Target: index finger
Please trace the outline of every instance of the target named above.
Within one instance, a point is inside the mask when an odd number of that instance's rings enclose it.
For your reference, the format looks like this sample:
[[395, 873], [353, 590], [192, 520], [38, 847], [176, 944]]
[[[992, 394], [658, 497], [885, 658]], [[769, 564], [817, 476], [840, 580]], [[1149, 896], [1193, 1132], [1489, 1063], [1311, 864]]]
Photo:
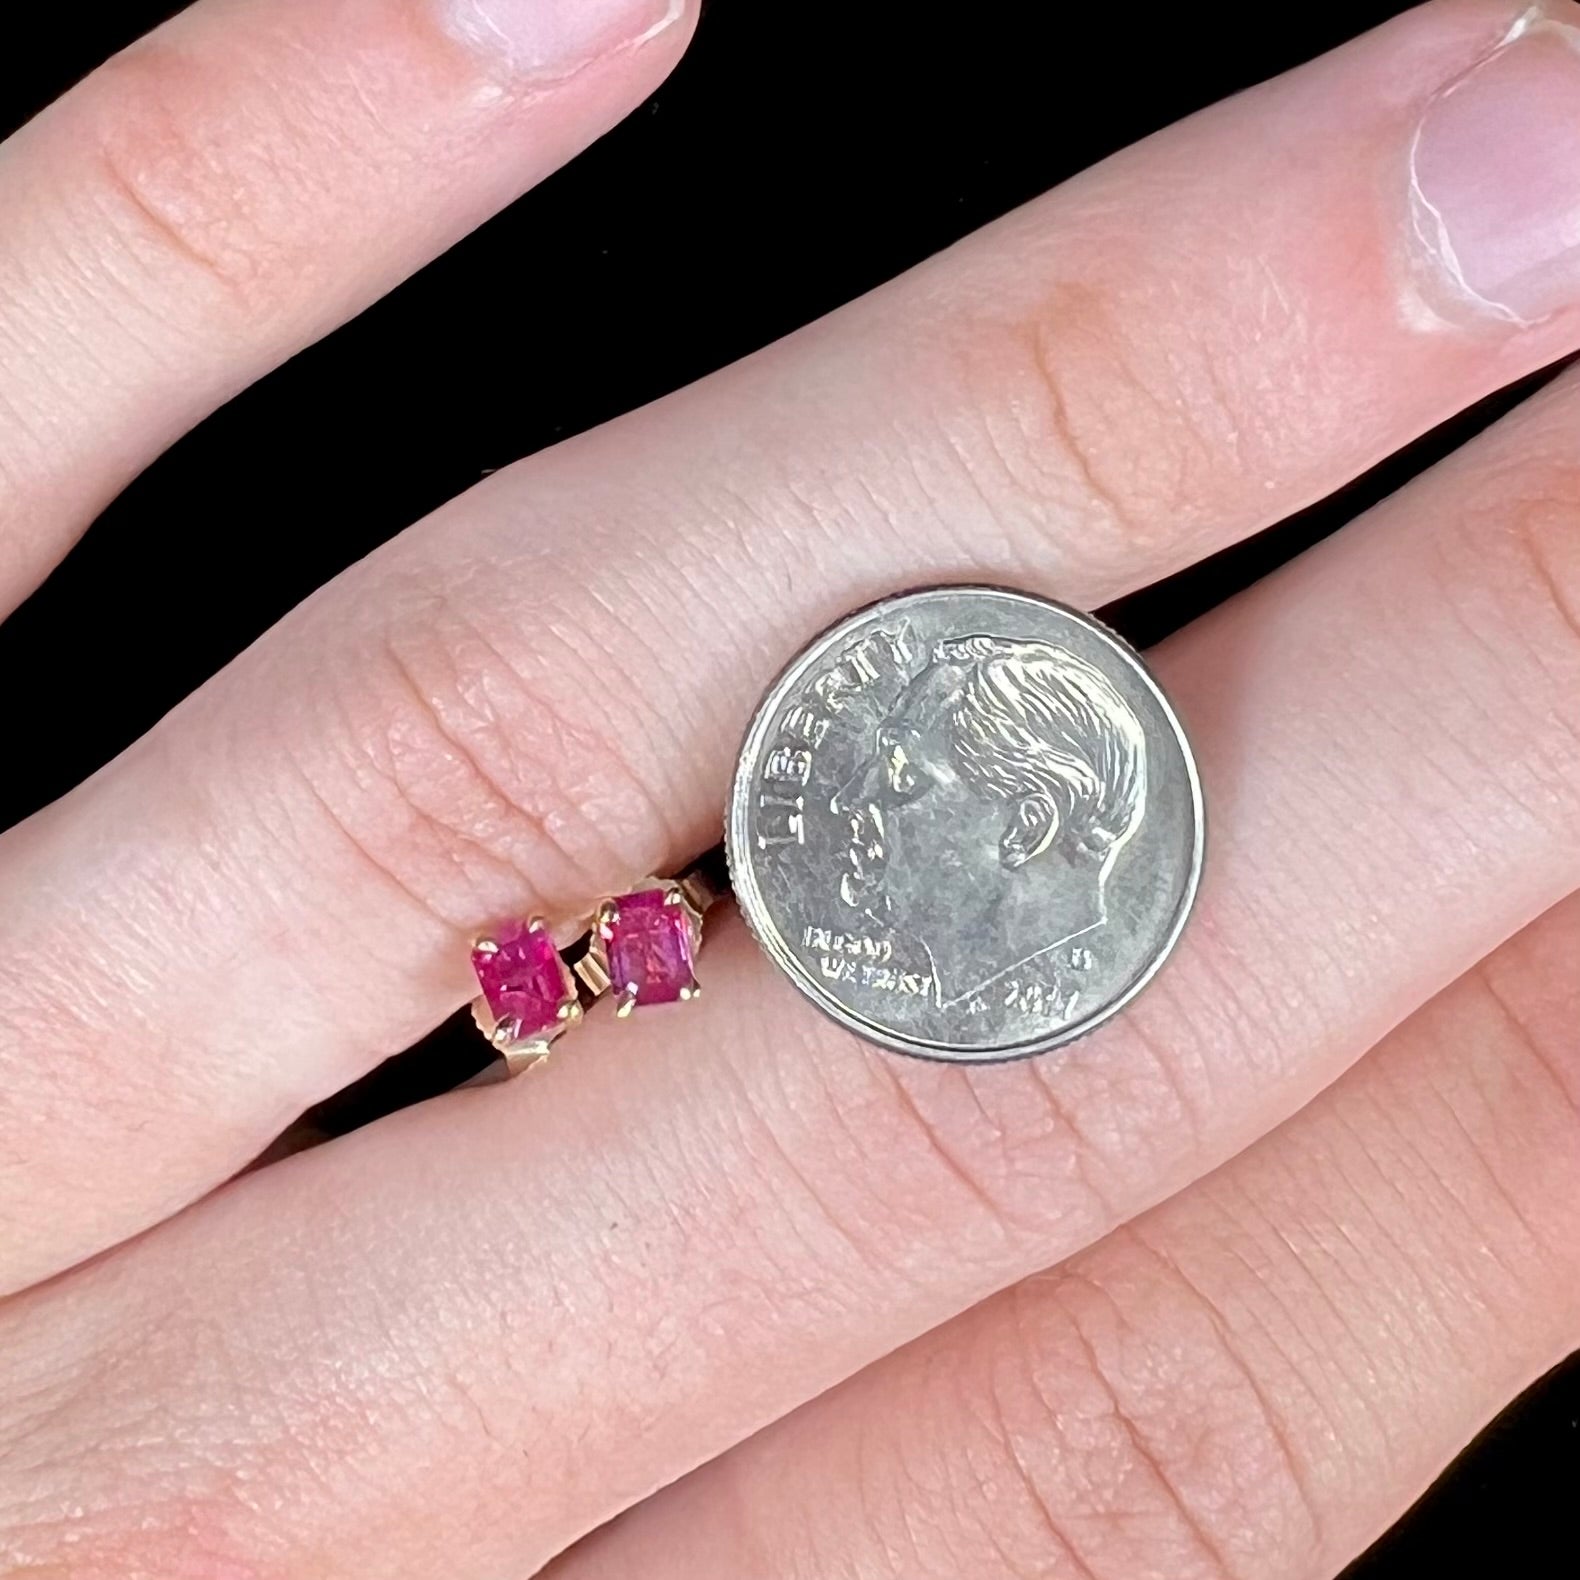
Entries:
[[96, 72], [0, 147], [0, 616], [26, 595], [98, 510], [169, 443], [241, 388], [360, 309], [592, 141], [650, 92], [680, 56], [696, 6], [679, 0], [202, 0]]

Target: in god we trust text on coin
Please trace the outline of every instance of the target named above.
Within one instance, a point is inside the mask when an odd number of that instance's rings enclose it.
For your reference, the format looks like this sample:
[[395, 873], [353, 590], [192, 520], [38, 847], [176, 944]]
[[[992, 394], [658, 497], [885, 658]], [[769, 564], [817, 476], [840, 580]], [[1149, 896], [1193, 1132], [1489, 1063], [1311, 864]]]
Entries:
[[771, 958], [819, 1008], [865, 1038], [908, 1055], [959, 1062], [988, 1062], [1045, 1053], [1089, 1031], [1129, 1002], [1157, 971], [1179, 937], [1196, 894], [1205, 842], [1202, 798], [1194, 761], [1179, 720], [1139, 657], [1109, 630], [1075, 611], [1028, 594], [983, 587], [943, 587], [893, 597], [852, 615], [812, 642], [769, 689], [748, 731], [732, 793], [727, 839], [736, 894], [750, 927]]

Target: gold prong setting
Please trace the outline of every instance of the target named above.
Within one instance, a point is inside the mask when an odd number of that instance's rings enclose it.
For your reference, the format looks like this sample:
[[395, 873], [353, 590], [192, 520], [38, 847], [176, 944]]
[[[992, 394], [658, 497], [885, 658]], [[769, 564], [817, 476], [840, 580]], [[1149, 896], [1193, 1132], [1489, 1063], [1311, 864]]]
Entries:
[[693, 961], [701, 943], [703, 915], [688, 893], [683, 880], [653, 880], [624, 895], [600, 902], [589, 953], [616, 999], [618, 1016], [625, 1019], [637, 1009], [690, 1000], [698, 995]]
[[557, 947], [547, 921], [537, 916], [500, 925], [473, 940], [472, 959], [483, 992], [472, 1007], [478, 1025], [512, 1073], [542, 1065], [560, 1036], [581, 1024], [589, 1008], [602, 997], [612, 997], [618, 1020], [665, 1004], [693, 1002], [701, 995], [693, 964], [702, 941], [704, 911], [722, 891], [700, 864], [678, 879], [649, 879], [628, 893], [603, 899], [594, 908], [587, 933], [562, 951]]
[[535, 1063], [546, 1057], [557, 1037], [579, 1020], [581, 1008], [577, 985], [543, 917], [536, 916], [504, 924], [473, 940], [472, 961], [482, 992], [472, 1007], [475, 1020], [496, 1051], [513, 1066]]

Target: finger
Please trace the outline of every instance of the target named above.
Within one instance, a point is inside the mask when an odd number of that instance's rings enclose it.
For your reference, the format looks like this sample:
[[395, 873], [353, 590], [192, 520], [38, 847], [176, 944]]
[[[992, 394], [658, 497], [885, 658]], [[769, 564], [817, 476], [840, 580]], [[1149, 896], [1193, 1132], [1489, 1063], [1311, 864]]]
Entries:
[[648, 94], [679, 56], [696, 7], [676, 0], [204, 0], [98, 71], [0, 149], [0, 614], [28, 592], [90, 518], [141, 468], [199, 418], [293, 352], [365, 305], [582, 148]]
[[[957, 574], [1033, 584], [1087, 604], [1141, 583], [1306, 501], [1462, 402], [1571, 344], [1580, 326], [1573, 307], [1528, 326], [1454, 294], [1412, 245], [1408, 151], [1442, 132], [1446, 84], [1527, 90], [1521, 72], [1580, 88], [1557, 30], [1532, 23], [1509, 45], [1513, 8], [1480, 3], [1428, 7], [1303, 73], [1241, 98], [1110, 164], [825, 325], [686, 394], [533, 461], [431, 521], [321, 596], [107, 772], [0, 843], [0, 887], [18, 899], [0, 918], [0, 993], [12, 1030], [0, 1047], [0, 1149], [25, 1161], [0, 1182], [0, 1285], [41, 1276], [152, 1221], [239, 1167], [296, 1113], [423, 1033], [469, 993], [463, 937], [497, 917], [540, 910], [568, 924], [638, 874], [675, 866], [712, 841], [737, 735], [762, 681], [821, 622], [898, 584]], [[1299, 201], [1268, 203], [1296, 170]]]
[[[1156, 655], [1162, 678], [1193, 721], [1216, 831], [1197, 921], [1148, 997], [1060, 1059], [977, 1069], [923, 1067], [866, 1049], [804, 1007], [728, 917], [703, 951], [709, 991], [687, 1012], [589, 1023], [544, 1074], [510, 1088], [459, 1094], [253, 1176], [91, 1268], [18, 1298], [0, 1325], [0, 1352], [17, 1358], [17, 1394], [59, 1424], [66, 1444], [105, 1444], [102, 1483], [77, 1483], [92, 1534], [135, 1575], [161, 1536], [203, 1513], [225, 1558], [334, 1549], [346, 1569], [385, 1576], [525, 1573], [619, 1510], [939, 1323], [1089, 1243], [1225, 1159], [1310, 1098], [1365, 1048], [1580, 878], [1580, 643], [1560, 601], [1576, 587], [1572, 445], [1580, 383], [1569, 382], [1360, 524], [1194, 628]], [[283, 1490], [264, 1531], [237, 1501], [259, 1484]], [[155, 1356], [115, 1389], [102, 1380], [126, 1344]], [[63, 1349], [82, 1359], [65, 1382], [33, 1381]], [[175, 1465], [137, 1445], [198, 1436]]]
[[861, 1580], [1184, 1577], [1327, 1580], [1377, 1536], [1509, 1398], [1580, 1344], [1580, 975], [1580, 900], [1546, 917], [1413, 1018], [1335, 1087], [1247, 1154], [1061, 1269], [1018, 1286], [870, 1370], [601, 1532], [548, 1572], [553, 1580], [642, 1575], [650, 1580], [811, 1580], [835, 1574]]

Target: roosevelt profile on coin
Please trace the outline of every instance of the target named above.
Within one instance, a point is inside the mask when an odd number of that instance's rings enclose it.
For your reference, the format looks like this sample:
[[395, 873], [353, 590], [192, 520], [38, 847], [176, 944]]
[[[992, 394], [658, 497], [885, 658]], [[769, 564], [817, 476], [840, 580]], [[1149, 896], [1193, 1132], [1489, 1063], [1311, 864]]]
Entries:
[[[833, 809], [851, 820], [850, 867], [839, 880], [844, 903], [883, 921], [891, 920], [887, 880], [903, 873], [905, 890], [949, 868], [974, 874], [947, 918], [917, 938], [931, 964], [935, 996], [944, 1008], [971, 999], [1014, 970], [1092, 936], [1106, 920], [1106, 879], [1143, 815], [1146, 792], [1146, 738], [1142, 723], [1114, 686], [1094, 666], [1052, 642], [980, 634], [941, 640], [876, 729], [871, 752], [833, 799]], [[1025, 953], [1005, 959], [1001, 939], [1016, 938]]]
[[1206, 834], [1200, 784], [1183, 726], [1141, 657], [1101, 621], [1043, 597], [1003, 588], [948, 585], [899, 594], [864, 607], [813, 638], [769, 687], [745, 735], [731, 796], [727, 843], [736, 897], [754, 936], [793, 985], [832, 1019], [881, 1047], [923, 1058], [983, 1064], [1041, 1054], [1079, 1038], [1122, 1010], [1160, 970], [1186, 924], [1198, 887]]

